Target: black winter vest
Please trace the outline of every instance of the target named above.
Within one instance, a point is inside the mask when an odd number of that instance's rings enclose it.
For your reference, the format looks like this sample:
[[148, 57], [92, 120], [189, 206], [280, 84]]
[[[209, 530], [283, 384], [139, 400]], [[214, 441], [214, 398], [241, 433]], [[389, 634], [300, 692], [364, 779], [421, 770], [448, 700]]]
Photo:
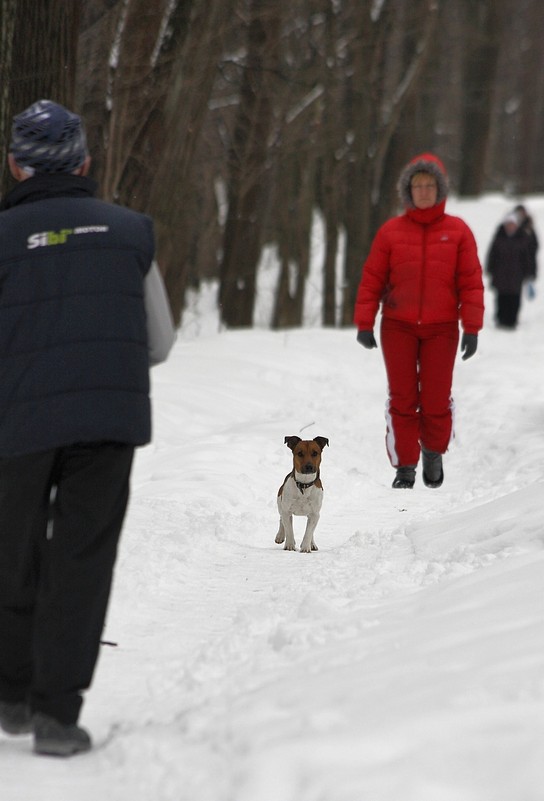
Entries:
[[148, 217], [93, 198], [94, 183], [86, 178], [62, 175], [33, 177], [19, 184], [5, 199], [0, 217], [0, 457], [32, 453], [81, 442], [113, 441], [137, 445], [147, 444], [151, 436], [148, 353], [143, 281], [154, 257], [153, 225]]

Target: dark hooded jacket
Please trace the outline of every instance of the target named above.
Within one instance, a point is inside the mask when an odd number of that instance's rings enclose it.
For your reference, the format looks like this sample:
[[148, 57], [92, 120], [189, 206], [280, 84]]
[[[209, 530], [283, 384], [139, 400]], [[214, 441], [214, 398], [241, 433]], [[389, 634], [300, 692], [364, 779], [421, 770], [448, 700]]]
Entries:
[[90, 179], [72, 175], [39, 175], [19, 183], [5, 199], [0, 217], [0, 441], [0, 456], [26, 454], [81, 442], [116, 441], [140, 446], [150, 440], [149, 361], [143, 284], [152, 262], [154, 247], [152, 224], [148, 217], [94, 198], [95, 185]]
[[486, 261], [486, 271], [491, 277], [493, 286], [500, 294], [509, 295], [520, 295], [524, 281], [535, 277], [536, 265], [533, 242], [521, 226], [512, 235], [508, 235], [505, 227], [502, 223], [498, 228], [491, 244]]
[[[402, 172], [398, 184], [399, 194], [405, 208], [405, 213], [388, 221], [377, 232], [363, 270], [356, 301], [354, 320], [358, 330], [372, 330], [380, 303], [384, 317], [417, 324], [441, 323], [461, 321], [464, 332], [477, 333], [482, 327], [484, 309], [482, 271], [473, 234], [462, 219], [444, 213], [449, 180], [441, 160], [427, 152], [413, 159]], [[437, 180], [437, 202], [431, 209], [416, 209], [411, 196], [410, 185], [412, 177], [422, 171], [432, 174]]]

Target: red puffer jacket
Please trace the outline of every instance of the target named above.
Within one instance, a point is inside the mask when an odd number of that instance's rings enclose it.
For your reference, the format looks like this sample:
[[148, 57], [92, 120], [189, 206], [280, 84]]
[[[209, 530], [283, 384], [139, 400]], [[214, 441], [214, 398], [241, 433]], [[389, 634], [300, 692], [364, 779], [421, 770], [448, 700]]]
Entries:
[[[358, 330], [372, 330], [380, 302], [384, 317], [419, 324], [452, 322], [460, 319], [465, 333], [478, 333], [482, 326], [484, 312], [482, 270], [478, 257], [475, 239], [470, 229], [460, 218], [445, 214], [445, 201], [440, 190], [437, 204], [429, 209], [407, 208], [404, 214], [388, 221], [378, 231], [364, 266], [356, 302], [354, 319]], [[445, 177], [443, 165], [433, 155], [425, 154], [413, 160], [404, 171], [399, 182], [399, 190], [405, 203], [409, 205], [409, 182], [413, 174], [423, 169], [434, 174], [438, 168]]]

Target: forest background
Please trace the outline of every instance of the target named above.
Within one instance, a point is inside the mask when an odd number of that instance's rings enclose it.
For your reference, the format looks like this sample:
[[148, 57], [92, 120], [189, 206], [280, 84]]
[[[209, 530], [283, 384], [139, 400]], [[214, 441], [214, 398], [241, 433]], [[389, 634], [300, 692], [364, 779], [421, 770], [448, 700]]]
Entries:
[[351, 325], [354, 298], [363, 262], [377, 226], [398, 209], [395, 184], [401, 166], [415, 154], [431, 150], [441, 157], [448, 168], [453, 192], [462, 198], [495, 191], [516, 198], [544, 191], [544, 8], [539, 0], [159, 0], [0, 0], [0, 190], [3, 195], [13, 185], [6, 163], [12, 116], [38, 98], [49, 97], [84, 116], [99, 196], [152, 215], [156, 227], [158, 258], [177, 322], [181, 320], [188, 290], [217, 280], [221, 323], [231, 328], [252, 326], [259, 264], [265, 249], [274, 249], [279, 266], [270, 325], [275, 328], [301, 325], [313, 226], [318, 218], [324, 233], [322, 325]]

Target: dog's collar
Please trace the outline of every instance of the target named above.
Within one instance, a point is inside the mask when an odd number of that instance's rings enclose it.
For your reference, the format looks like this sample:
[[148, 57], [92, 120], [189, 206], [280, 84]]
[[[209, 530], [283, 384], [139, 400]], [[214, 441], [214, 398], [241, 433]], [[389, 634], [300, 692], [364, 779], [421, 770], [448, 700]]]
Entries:
[[315, 479], [312, 481], [307, 483], [296, 481], [295, 480], [296, 485], [301, 492], [303, 493], [305, 489], [307, 489], [315, 484]]
[[[312, 480], [307, 482], [301, 481], [297, 478], [297, 472], [294, 473], [294, 478], [297, 488], [303, 493], [305, 489], [307, 489], [315, 484], [318, 477], [318, 473], [312, 474], [308, 474], [315, 476]], [[298, 475], [304, 475], [299, 473]]]

